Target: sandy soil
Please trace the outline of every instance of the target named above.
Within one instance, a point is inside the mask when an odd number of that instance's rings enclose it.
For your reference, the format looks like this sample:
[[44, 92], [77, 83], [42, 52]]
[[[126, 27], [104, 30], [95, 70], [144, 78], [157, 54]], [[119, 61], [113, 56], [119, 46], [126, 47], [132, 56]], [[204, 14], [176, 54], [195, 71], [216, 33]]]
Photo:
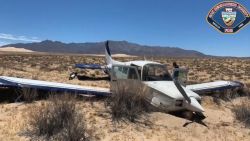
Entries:
[[[212, 140], [217, 141], [223, 140], [228, 141], [250, 141], [250, 129], [245, 128], [242, 124], [237, 121], [235, 121], [234, 116], [230, 109], [233, 104], [237, 104], [241, 99], [241, 97], [231, 102], [224, 103], [220, 106], [216, 106], [216, 104], [211, 102], [209, 96], [204, 98], [205, 103], [204, 106], [206, 110], [205, 115], [208, 117], [203, 121], [208, 127], [197, 123], [193, 123], [185, 119], [174, 116], [166, 113], [154, 112], [149, 114], [149, 119], [153, 124], [149, 126], [144, 124], [124, 123], [114, 124], [111, 120], [110, 114], [108, 114], [103, 101], [79, 101], [77, 104], [84, 114], [87, 122], [87, 127], [92, 133], [95, 140], [114, 141], [158, 141], [162, 140], [167, 141], [176, 140], [199, 141], [201, 140], [208, 141]], [[19, 103], [1, 104], [0, 113], [0, 138], [2, 139], [16, 141], [25, 141], [30, 139], [22, 135], [23, 130], [26, 128], [26, 121], [28, 118], [27, 114], [31, 108], [46, 101], [38, 101], [30, 104]]]
[[2, 47], [1, 46], [0, 51], [9, 52], [32, 52], [34, 51], [22, 48], [8, 47]]

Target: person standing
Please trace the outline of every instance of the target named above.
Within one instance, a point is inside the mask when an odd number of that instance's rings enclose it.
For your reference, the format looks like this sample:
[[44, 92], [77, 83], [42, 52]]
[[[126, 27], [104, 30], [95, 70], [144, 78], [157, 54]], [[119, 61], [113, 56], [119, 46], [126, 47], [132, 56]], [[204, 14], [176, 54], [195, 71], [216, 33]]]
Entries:
[[173, 78], [174, 80], [178, 80], [179, 74], [179, 67], [176, 62], [173, 62]]

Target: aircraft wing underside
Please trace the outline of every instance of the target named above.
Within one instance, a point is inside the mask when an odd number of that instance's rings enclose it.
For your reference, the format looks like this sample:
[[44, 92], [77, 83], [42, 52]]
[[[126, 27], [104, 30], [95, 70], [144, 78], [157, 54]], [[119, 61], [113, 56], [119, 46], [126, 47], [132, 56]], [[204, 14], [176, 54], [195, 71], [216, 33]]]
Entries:
[[76, 69], [77, 68], [84, 69], [104, 69], [104, 67], [98, 64], [75, 64]]
[[228, 89], [232, 89], [239, 88], [243, 87], [243, 84], [239, 82], [233, 81], [216, 81], [214, 82], [203, 83], [199, 84], [187, 85], [186, 88], [198, 93], [200, 92], [201, 93], [205, 92], [222, 91]]
[[64, 92], [76, 94], [83, 94], [101, 96], [108, 96], [111, 94], [109, 89], [105, 88], [91, 87], [85, 86], [73, 85], [69, 84], [52, 82], [36, 80], [27, 79], [11, 77], [4, 76], [0, 76], [0, 87], [20, 88], [30, 88], [39, 90], [43, 90], [51, 92]]

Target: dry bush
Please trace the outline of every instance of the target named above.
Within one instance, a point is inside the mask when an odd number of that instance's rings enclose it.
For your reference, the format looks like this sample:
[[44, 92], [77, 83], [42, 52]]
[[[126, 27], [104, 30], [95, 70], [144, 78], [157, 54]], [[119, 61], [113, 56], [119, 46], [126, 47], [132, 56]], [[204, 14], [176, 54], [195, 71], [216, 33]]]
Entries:
[[245, 86], [245, 87], [239, 90], [239, 94], [242, 96], [246, 96], [250, 97], [250, 87]]
[[244, 101], [239, 105], [234, 108], [233, 111], [235, 114], [236, 119], [239, 120], [239, 121], [244, 123], [246, 127], [250, 128], [250, 103], [249, 99], [245, 101]]
[[230, 90], [223, 90], [225, 91], [220, 94], [220, 98], [225, 101], [229, 101], [240, 96], [238, 91], [240, 90], [238, 89], [233, 89], [235, 90], [228, 89]]
[[250, 83], [246, 83], [244, 89], [243, 93], [244, 92], [247, 96], [250, 96]]
[[213, 100], [217, 105], [221, 105], [222, 100], [225, 101], [232, 101], [230, 100], [240, 97], [245, 96], [248, 94], [246, 93], [244, 88], [238, 88], [236, 89], [230, 89], [222, 91], [218, 91], [213, 94], [212, 97], [213, 95]]
[[213, 93], [212, 98], [213, 96], [213, 100], [217, 105], [221, 105], [223, 99], [223, 101], [231, 101], [232, 92], [228, 90], [224, 90], [226, 91], [217, 91]]
[[21, 96], [23, 96], [23, 100], [28, 103], [30, 103], [34, 101], [38, 97], [38, 93], [36, 89], [28, 88], [22, 88], [21, 91]]
[[64, 94], [65, 95], [50, 96], [47, 103], [43, 104], [42, 106], [34, 107], [31, 111], [29, 117], [28, 123], [29, 127], [27, 130], [28, 135], [33, 139], [51, 140], [70, 141], [84, 141], [89, 140], [89, 136], [87, 133], [85, 124], [82, 113], [81, 115], [76, 108], [76, 99], [72, 96]]
[[146, 113], [150, 111], [150, 106], [148, 102], [147, 101], [146, 96], [144, 93], [142, 84], [140, 82], [125, 80], [121, 80], [123, 81], [118, 81], [114, 84], [111, 85], [112, 95], [108, 100], [107, 102], [109, 107], [110, 108], [113, 121], [118, 121], [116, 122], [123, 121], [127, 121], [136, 122], [139, 118], [144, 117], [145, 117]]

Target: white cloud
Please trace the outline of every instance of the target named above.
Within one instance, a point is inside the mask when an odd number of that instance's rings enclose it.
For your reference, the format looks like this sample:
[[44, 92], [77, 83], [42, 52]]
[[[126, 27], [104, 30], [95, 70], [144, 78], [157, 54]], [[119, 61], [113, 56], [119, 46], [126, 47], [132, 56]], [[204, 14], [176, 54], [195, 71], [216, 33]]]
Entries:
[[0, 42], [0, 46], [6, 45], [7, 44], [11, 44], [9, 42], [1, 41]]
[[39, 42], [42, 40], [40, 40], [36, 37], [30, 37], [22, 36], [18, 36], [10, 34], [0, 33], [0, 39], [12, 40], [17, 41], [33, 42]]

